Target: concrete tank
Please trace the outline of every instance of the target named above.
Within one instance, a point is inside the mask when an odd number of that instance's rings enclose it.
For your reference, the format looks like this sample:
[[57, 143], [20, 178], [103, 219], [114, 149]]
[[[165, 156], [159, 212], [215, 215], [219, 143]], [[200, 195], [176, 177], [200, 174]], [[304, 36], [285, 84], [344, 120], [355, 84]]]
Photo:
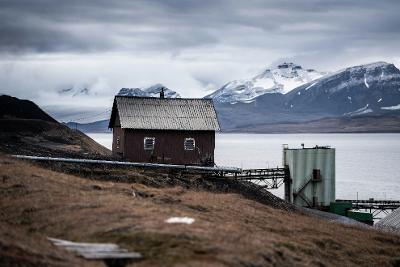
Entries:
[[302, 144], [302, 148], [292, 149], [285, 145], [283, 146], [283, 165], [289, 169], [291, 179], [285, 185], [285, 198], [286, 200], [299, 206], [314, 207], [325, 207], [329, 206], [331, 202], [335, 201], [335, 148], [317, 146], [312, 148], [305, 148]]

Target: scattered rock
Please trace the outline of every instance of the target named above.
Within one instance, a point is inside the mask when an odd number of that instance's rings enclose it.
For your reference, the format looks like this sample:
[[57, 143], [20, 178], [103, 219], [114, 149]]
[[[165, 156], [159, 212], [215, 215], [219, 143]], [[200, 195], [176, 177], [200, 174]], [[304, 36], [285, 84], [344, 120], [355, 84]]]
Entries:
[[103, 190], [103, 188], [101, 186], [97, 185], [91, 185], [91, 188], [94, 190]]

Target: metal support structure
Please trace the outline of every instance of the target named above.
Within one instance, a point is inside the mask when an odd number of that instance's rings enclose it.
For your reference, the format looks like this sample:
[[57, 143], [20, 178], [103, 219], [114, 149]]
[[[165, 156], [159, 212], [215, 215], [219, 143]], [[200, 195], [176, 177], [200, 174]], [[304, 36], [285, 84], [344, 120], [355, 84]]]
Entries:
[[336, 202], [351, 202], [352, 204], [353, 209], [358, 210], [363, 210], [368, 212], [372, 214], [374, 219], [381, 219], [380, 215], [384, 215], [385, 216], [394, 210], [398, 208], [400, 208], [400, 200], [376, 200], [372, 199], [366, 200], [348, 200], [338, 199], [340, 200], [336, 200]]
[[314, 195], [312, 200], [309, 199], [304, 193], [305, 188], [306, 188], [310, 183], [313, 189], [315, 185], [315, 184], [322, 181], [322, 180], [319, 169], [314, 169], [313, 172], [309, 178], [305, 180], [305, 181], [298, 189], [293, 191], [293, 197], [294, 201], [297, 197], [300, 197], [306, 203], [309, 208], [312, 208], [317, 206], [316, 199]]
[[282, 168], [276, 167], [278, 168], [260, 169], [251, 169], [243, 170], [240, 172], [235, 172], [235, 173], [227, 171], [221, 172], [215, 172], [214, 175], [216, 178], [235, 179], [241, 181], [250, 181], [260, 186], [265, 189], [276, 189], [283, 185], [286, 181], [290, 181], [290, 177], [289, 172], [287, 168]]

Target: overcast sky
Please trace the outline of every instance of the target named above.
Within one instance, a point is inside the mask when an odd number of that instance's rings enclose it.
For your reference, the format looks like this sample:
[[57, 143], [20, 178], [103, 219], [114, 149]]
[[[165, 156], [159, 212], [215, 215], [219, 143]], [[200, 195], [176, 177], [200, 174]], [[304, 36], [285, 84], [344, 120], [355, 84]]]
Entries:
[[[98, 0], [94, 1], [16, 0], [0, 0], [0, 92], [33, 100], [42, 105], [64, 105], [107, 106], [116, 92], [122, 87], [140, 87], [160, 83], [179, 92], [183, 97], [201, 97], [231, 80], [251, 77], [281, 61], [292, 61], [305, 67], [325, 71], [332, 71], [349, 66], [376, 61], [387, 61], [400, 66], [400, 1], [366, 0], [342, 1], [319, 0], [239, 1], [199, 0], [189, 1], [166, 0], [124, 1]], [[90, 88], [89, 96], [80, 97], [69, 95], [60, 98], [58, 91], [66, 88]]]

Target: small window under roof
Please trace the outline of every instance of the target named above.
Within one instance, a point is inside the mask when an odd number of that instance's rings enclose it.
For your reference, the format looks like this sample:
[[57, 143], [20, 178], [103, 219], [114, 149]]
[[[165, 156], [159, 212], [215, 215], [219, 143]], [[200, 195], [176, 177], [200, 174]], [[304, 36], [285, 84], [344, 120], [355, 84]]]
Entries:
[[187, 150], [194, 150], [195, 148], [195, 139], [193, 138], [185, 138], [184, 143], [184, 149]]
[[153, 137], [145, 137], [144, 140], [144, 150], [154, 150], [155, 142], [155, 138]]
[[120, 147], [120, 136], [117, 136], [116, 143], [116, 148], [119, 149]]

